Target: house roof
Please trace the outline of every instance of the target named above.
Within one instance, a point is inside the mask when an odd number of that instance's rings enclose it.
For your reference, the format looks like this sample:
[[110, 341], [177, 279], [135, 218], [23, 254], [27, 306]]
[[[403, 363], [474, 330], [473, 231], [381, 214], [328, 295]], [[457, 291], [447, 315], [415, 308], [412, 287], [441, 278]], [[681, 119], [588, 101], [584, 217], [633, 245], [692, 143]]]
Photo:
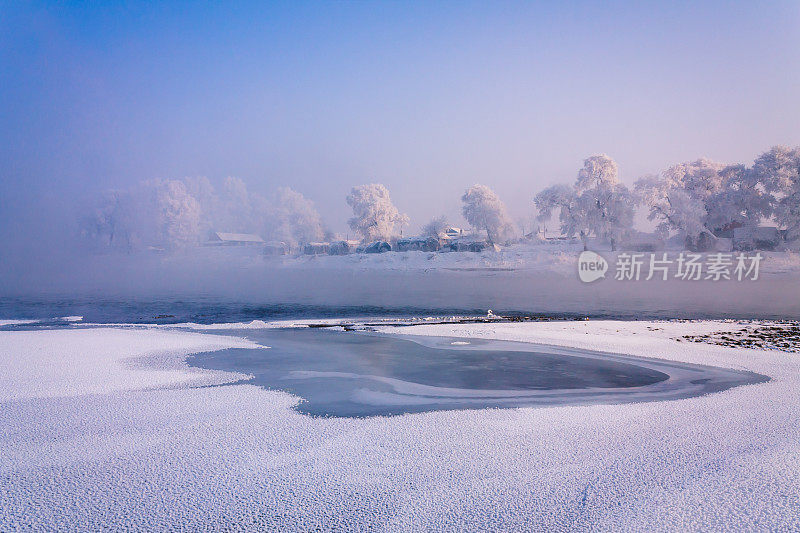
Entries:
[[260, 236], [252, 234], [233, 233], [215, 232], [216, 237], [221, 241], [226, 242], [245, 242], [264, 243], [264, 240]]

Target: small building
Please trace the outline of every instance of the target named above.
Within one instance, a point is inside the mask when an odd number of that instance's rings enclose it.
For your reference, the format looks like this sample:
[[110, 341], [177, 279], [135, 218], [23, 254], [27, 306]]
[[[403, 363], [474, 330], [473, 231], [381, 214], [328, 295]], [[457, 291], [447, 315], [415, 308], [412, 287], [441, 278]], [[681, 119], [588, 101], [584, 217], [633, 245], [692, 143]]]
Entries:
[[205, 244], [208, 246], [263, 246], [267, 243], [259, 236], [254, 234], [215, 232], [211, 234], [209, 241]]
[[303, 253], [306, 255], [321, 255], [328, 254], [330, 250], [330, 243], [326, 242], [312, 242], [306, 244], [303, 249]]
[[459, 238], [463, 236], [463, 229], [455, 227], [450, 227], [445, 230], [444, 235], [448, 239], [454, 239]]
[[733, 229], [733, 249], [738, 251], [761, 250], [775, 250], [780, 244], [782, 240], [780, 231], [776, 227], [760, 226], [756, 227], [748, 226]]

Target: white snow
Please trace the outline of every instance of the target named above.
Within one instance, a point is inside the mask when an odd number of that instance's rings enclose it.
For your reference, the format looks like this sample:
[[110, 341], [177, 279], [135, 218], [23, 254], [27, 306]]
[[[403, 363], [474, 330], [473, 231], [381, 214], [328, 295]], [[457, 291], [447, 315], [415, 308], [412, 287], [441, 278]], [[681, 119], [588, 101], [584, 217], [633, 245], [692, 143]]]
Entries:
[[0, 319], [0, 326], [11, 326], [20, 325], [31, 324], [39, 322], [39, 320], [33, 319]]
[[[0, 327], [7, 326], [16, 326], [23, 325], [38, 324], [47, 321], [47, 319], [0, 319]], [[55, 317], [50, 320], [56, 321], [60, 321], [72, 323], [80, 322], [83, 320], [83, 316], [64, 316], [62, 317]]]
[[0, 333], [0, 363], [4, 395], [0, 410], [0, 530], [36, 529], [87, 530], [111, 529], [354, 530], [556, 530], [560, 529], [693, 530], [788, 530], [800, 528], [800, 360], [793, 354], [675, 342], [674, 337], [737, 327], [729, 323], [615, 322], [588, 321], [510, 324], [426, 325], [388, 330], [403, 334], [462, 336], [541, 342], [752, 370], [772, 377], [772, 381], [687, 400], [637, 404], [447, 412], [363, 419], [310, 418], [291, 410], [298, 398], [248, 385], [196, 388], [185, 387], [205, 371], [145, 369], [126, 358], [148, 357], [168, 367], [178, 354], [234, 346], [247, 341], [183, 331], [135, 329], [97, 329]]
[[[201, 383], [208, 381], [208, 376], [174, 360], [185, 355], [234, 347], [252, 348], [259, 345], [242, 339], [194, 334], [177, 335], [171, 332], [97, 328], [86, 330], [58, 330], [3, 332], [0, 344], [3, 364], [0, 376], [0, 402], [36, 398], [81, 396], [91, 394], [106, 394], [118, 391]], [[153, 359], [148, 366], [144, 366], [144, 358]], [[136, 357], [142, 361], [136, 364]]]

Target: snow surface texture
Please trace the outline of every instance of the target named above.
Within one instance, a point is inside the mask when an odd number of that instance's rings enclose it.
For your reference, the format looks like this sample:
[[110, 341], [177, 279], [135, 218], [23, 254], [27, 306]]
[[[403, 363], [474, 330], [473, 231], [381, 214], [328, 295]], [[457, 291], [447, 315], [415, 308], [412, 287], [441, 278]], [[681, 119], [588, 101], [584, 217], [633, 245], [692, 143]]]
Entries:
[[[132, 330], [110, 329], [91, 329], [87, 330], [56, 330], [13, 332], [3, 332], [1, 346], [3, 350], [3, 371], [0, 375], [0, 402], [38, 398], [72, 397], [148, 388], [182, 385], [196, 385], [229, 382], [232, 374], [224, 373], [208, 374], [189, 367], [180, 360], [187, 354], [237, 347], [248, 348], [258, 347], [255, 343], [240, 339], [193, 334], [177, 336], [170, 332], [149, 331], [145, 334]], [[247, 376], [237, 374], [236, 380]]]
[[[681, 335], [721, 331], [726, 323], [593, 322], [427, 325], [387, 330], [396, 333], [490, 338], [539, 342], [744, 369], [771, 376], [773, 381], [686, 400], [636, 404], [446, 412], [363, 419], [310, 418], [291, 410], [298, 398], [248, 385], [194, 388], [184, 386], [198, 375], [184, 368], [170, 377], [121, 363], [125, 357], [146, 358], [174, 366], [177, 354], [236, 345], [231, 338], [182, 331], [97, 329], [0, 333], [0, 361], [4, 383], [14, 383], [14, 399], [5, 398], [0, 408], [0, 531], [40, 529], [85, 530], [115, 529], [346, 530], [608, 530], [784, 530], [800, 528], [800, 360], [791, 354], [674, 341]], [[22, 358], [37, 364], [49, 386], [19, 385], [31, 375], [11, 361]], [[46, 368], [82, 365], [88, 372], [63, 375]]]

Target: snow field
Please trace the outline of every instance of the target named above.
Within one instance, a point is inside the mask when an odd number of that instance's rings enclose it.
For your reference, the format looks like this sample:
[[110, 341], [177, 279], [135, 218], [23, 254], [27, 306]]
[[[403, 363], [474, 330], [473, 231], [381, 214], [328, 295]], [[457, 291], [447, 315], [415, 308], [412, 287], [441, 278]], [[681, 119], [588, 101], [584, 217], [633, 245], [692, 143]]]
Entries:
[[[188, 352], [242, 345], [247, 341], [182, 331], [112, 328], [63, 331], [0, 332], [0, 354], [4, 383], [16, 384], [0, 405], [0, 530], [7, 531], [34, 529], [264, 529], [495, 530], [740, 530], [800, 528], [800, 382], [800, 361], [792, 354], [675, 342], [673, 337], [732, 327], [727, 323], [587, 322], [422, 326], [392, 329], [398, 333], [492, 338], [550, 343], [751, 370], [774, 378], [769, 382], [687, 400], [624, 405], [446, 412], [363, 419], [313, 419], [291, 410], [298, 398], [248, 385], [186, 388], [198, 374], [185, 368], [164, 373], [123, 362], [148, 357], [168, 366]], [[22, 357], [42, 369], [48, 387], [38, 387], [30, 373], [11, 361]], [[54, 371], [69, 363], [87, 368], [84, 377]], [[239, 379], [229, 374], [212, 381]]]

